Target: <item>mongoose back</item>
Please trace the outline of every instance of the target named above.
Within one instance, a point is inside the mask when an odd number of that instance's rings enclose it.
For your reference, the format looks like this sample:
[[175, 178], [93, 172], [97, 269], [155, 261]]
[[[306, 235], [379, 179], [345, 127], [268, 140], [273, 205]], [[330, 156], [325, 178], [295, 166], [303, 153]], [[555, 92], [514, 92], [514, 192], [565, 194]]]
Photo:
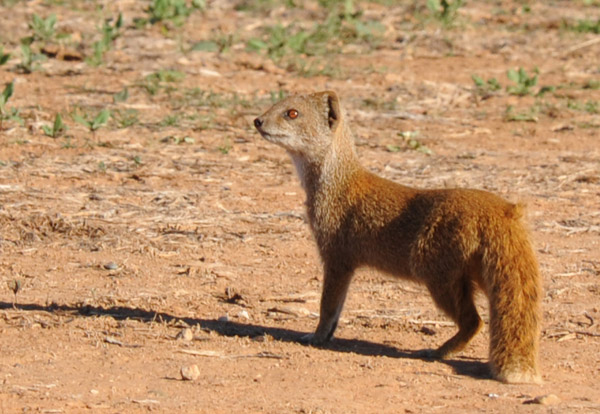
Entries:
[[335, 92], [327, 91], [312, 94], [291, 96], [279, 102], [254, 121], [255, 127], [265, 139], [286, 149], [293, 161], [306, 194], [307, 215], [323, 262], [324, 275], [319, 322], [315, 333], [304, 338], [314, 345], [322, 344], [331, 338], [335, 330], [354, 271], [361, 266], [369, 266], [397, 277], [409, 279], [425, 284], [437, 306], [457, 324], [458, 332], [429, 355], [436, 358], [445, 358], [462, 350], [483, 325], [474, 303], [474, 292], [478, 287], [487, 295], [490, 309], [490, 368], [494, 378], [507, 383], [541, 383], [537, 360], [539, 342], [541, 283], [537, 262], [526, 232], [520, 221], [520, 207], [488, 192], [469, 189], [421, 190], [400, 185], [369, 172], [358, 161], [352, 136]]

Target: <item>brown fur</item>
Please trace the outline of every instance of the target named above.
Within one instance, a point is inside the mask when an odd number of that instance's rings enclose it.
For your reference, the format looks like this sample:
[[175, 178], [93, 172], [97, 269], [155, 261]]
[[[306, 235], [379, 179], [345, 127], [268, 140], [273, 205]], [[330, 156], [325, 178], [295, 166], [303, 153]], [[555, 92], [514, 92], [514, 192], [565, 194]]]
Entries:
[[[539, 338], [541, 286], [537, 263], [526, 232], [520, 222], [521, 208], [485, 191], [462, 189], [421, 190], [403, 186], [372, 174], [361, 166], [356, 155], [352, 136], [334, 92], [328, 91], [307, 95], [291, 96], [276, 104], [263, 115], [255, 120], [255, 126], [266, 139], [285, 148], [292, 157], [307, 195], [307, 212], [324, 266], [324, 278], [319, 323], [315, 333], [307, 339], [314, 344], [321, 344], [332, 338], [355, 268], [369, 266], [394, 276], [414, 280], [426, 285], [434, 301], [458, 326], [459, 332], [431, 354], [435, 357], [445, 358], [462, 350], [483, 325], [472, 299], [475, 289], [479, 288], [488, 296], [490, 307], [490, 364], [494, 377], [505, 382], [540, 382], [537, 360]], [[298, 117], [289, 116], [289, 109], [297, 110]]]

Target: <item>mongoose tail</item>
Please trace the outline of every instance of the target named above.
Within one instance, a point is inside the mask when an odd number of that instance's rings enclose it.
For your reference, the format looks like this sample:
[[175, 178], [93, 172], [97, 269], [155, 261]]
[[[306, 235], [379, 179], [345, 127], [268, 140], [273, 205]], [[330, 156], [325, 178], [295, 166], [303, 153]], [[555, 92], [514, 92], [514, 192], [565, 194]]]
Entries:
[[540, 304], [542, 294], [541, 279], [533, 250], [523, 226], [509, 225], [491, 220], [490, 227], [497, 227], [490, 238], [486, 240], [482, 258], [483, 266], [482, 276], [488, 288], [487, 294], [490, 305], [490, 363], [493, 375], [499, 380], [510, 383], [542, 383], [538, 368], [537, 358], [539, 347], [539, 329], [541, 321]]

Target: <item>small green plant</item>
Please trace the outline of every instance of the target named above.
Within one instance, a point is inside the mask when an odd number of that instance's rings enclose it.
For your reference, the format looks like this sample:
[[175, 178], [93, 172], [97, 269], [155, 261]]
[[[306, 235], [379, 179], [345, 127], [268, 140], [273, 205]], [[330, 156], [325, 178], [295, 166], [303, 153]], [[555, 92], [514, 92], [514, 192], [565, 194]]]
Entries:
[[156, 72], [146, 76], [138, 85], [145, 89], [150, 95], [155, 95], [164, 88], [168, 92], [172, 91], [173, 87], [165, 86], [165, 83], [173, 83], [181, 81], [185, 76], [185, 74], [181, 72], [173, 70], [160, 70]]
[[231, 151], [232, 147], [230, 140], [227, 138], [224, 139], [223, 145], [219, 146], [218, 147], [217, 149], [224, 155], [226, 155]]
[[6, 84], [4, 89], [1, 95], [0, 96], [0, 115], [5, 115], [6, 111], [6, 105], [8, 101], [13, 94], [14, 92], [14, 81], [11, 82]]
[[75, 146], [71, 141], [71, 137], [69, 136], [68, 135], [63, 143], [62, 142], [61, 148], [64, 149], [70, 149], [75, 148]]
[[354, 10], [353, 2], [348, 0], [343, 2], [337, 2], [330, 9], [327, 17], [323, 23], [317, 23], [310, 29], [301, 28], [293, 24], [284, 26], [280, 24], [263, 28], [263, 37], [249, 39], [246, 45], [248, 50], [258, 52], [265, 52], [274, 61], [279, 62], [290, 56], [321, 56], [333, 53], [339, 53], [339, 44], [365, 44], [369, 46], [374, 46], [381, 40], [384, 27], [381, 23], [373, 20], [366, 20], [362, 18], [362, 12]]
[[100, 161], [99, 163], [98, 161], [98, 170], [103, 173], [106, 173], [107, 169], [107, 167], [104, 161]]
[[29, 28], [33, 31], [33, 40], [39, 40], [45, 42], [52, 40], [56, 37], [55, 25], [57, 21], [57, 17], [54, 13], [45, 19], [41, 18], [37, 14], [33, 14], [32, 20], [29, 24]]
[[471, 77], [475, 85], [475, 90], [478, 95], [485, 97], [489, 97], [492, 93], [501, 89], [501, 85], [496, 78], [491, 78], [486, 81], [478, 75], [473, 74]]
[[584, 107], [585, 111], [591, 114], [599, 114], [600, 112], [600, 102], [598, 101], [592, 101], [590, 100], [585, 103]]
[[129, 91], [127, 87], [124, 88], [124, 89], [118, 92], [113, 95], [113, 102], [115, 103], [126, 102], [129, 97]]
[[219, 44], [215, 41], [211, 40], [205, 40], [194, 43], [189, 50], [194, 51], [213, 52], [217, 52], [221, 49], [220, 48]]
[[87, 114], [81, 115], [77, 113], [73, 113], [72, 117], [74, 121], [86, 127], [89, 131], [93, 133], [100, 128], [106, 124], [110, 117], [111, 113], [108, 109], [104, 109], [94, 116], [96, 117], [91, 117]]
[[42, 126], [42, 129], [45, 135], [53, 138], [57, 138], [67, 130], [67, 126], [63, 123], [62, 118], [60, 114], [56, 114], [54, 122], [51, 127], [46, 125]]
[[8, 53], [6, 53], [5, 55], [3, 46], [0, 46], [0, 66], [6, 64], [11, 55]]
[[118, 17], [113, 25], [111, 25], [111, 19], [105, 21], [101, 29], [101, 39], [95, 42], [92, 47], [94, 52], [93, 55], [85, 61], [92, 66], [98, 66], [102, 64], [104, 55], [107, 51], [111, 49], [113, 43], [120, 35], [120, 30], [123, 24], [123, 20], [122, 13], [119, 13]]
[[532, 88], [538, 84], [538, 77], [539, 71], [536, 67], [534, 70], [535, 75], [529, 76], [523, 68], [519, 68], [518, 70], [510, 69], [508, 70], [507, 75], [508, 79], [514, 82], [517, 85], [507, 86], [506, 90], [509, 94], [514, 95], [523, 96], [527, 95], [532, 94]]
[[508, 105], [505, 112], [505, 120], [511, 122], [538, 122], [538, 109], [533, 105], [528, 111], [522, 112], [517, 112], [513, 105]]
[[564, 24], [567, 28], [569, 30], [580, 33], [589, 33], [600, 34], [600, 17], [595, 21], [588, 19], [578, 20], [576, 25], [566, 23]]
[[179, 117], [176, 115], [168, 115], [159, 123], [161, 127], [162, 126], [174, 126], [178, 125], [179, 121]]
[[14, 81], [6, 84], [2, 94], [0, 94], [0, 131], [3, 130], [3, 122], [6, 120], [12, 120], [22, 124], [23, 122], [19, 115], [19, 110], [15, 108], [10, 108], [10, 109], [6, 106], [10, 98], [14, 92]]
[[45, 55], [39, 53], [35, 53], [32, 49], [30, 43], [25, 42], [21, 44], [21, 52], [22, 58], [21, 63], [17, 65], [17, 68], [27, 74], [31, 73], [39, 68], [39, 61], [42, 61], [46, 59]]
[[464, 0], [455, 0], [451, 1], [445, 0], [427, 0], [426, 4], [427, 8], [433, 17], [444, 25], [444, 26], [449, 27], [454, 24], [458, 14], [458, 9], [464, 4]]
[[131, 126], [135, 125], [139, 123], [139, 114], [138, 110], [134, 109], [127, 109], [123, 110], [119, 109], [115, 109], [110, 116], [116, 121], [118, 128], [127, 128]]
[[417, 131], [402, 131], [397, 134], [404, 141], [404, 146], [394, 145], [389, 145], [385, 148], [391, 152], [399, 152], [405, 150], [406, 148], [421, 152], [427, 155], [433, 154], [433, 151], [431, 150], [417, 139], [419, 132]]
[[148, 7], [147, 12], [149, 16], [147, 19], [138, 19], [136, 22], [137, 25], [144, 25], [147, 23], [155, 24], [161, 22], [170, 21], [177, 25], [181, 25], [190, 14], [195, 10], [204, 10], [206, 7], [206, 0], [192, 0], [190, 8], [185, 0], [152, 0], [152, 4]]
[[278, 0], [244, 0], [240, 1], [235, 3], [237, 3], [233, 8], [238, 11], [249, 12], [261, 12], [263, 13], [268, 12], [274, 8], [275, 6], [279, 6], [283, 3], [286, 9], [294, 8], [298, 7], [295, 0], [286, 0], [282, 1]]
[[592, 114], [596, 114], [600, 113], [600, 102], [596, 101], [589, 100], [584, 103], [579, 101], [569, 100], [567, 103], [567, 108], [573, 110], [586, 112]]

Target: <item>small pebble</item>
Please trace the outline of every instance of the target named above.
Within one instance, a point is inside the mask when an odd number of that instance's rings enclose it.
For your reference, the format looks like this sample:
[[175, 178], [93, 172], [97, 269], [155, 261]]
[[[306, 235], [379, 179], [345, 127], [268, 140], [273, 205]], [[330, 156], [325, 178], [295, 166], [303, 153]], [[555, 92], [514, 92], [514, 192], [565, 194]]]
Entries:
[[179, 339], [188, 342], [192, 340], [194, 336], [192, 330], [188, 328], [184, 328], [186, 329], [183, 329], [177, 334], [176, 339]]
[[527, 401], [524, 403], [532, 404], [549, 405], [553, 405], [557, 404], [561, 402], [560, 398], [554, 394], [548, 394], [546, 395], [538, 396], [533, 399], [534, 400]]
[[182, 379], [185, 380], [194, 381], [199, 378], [200, 374], [200, 372], [198, 366], [194, 364], [195, 365], [186, 366], [182, 366], [180, 371]]
[[242, 318], [247, 320], [250, 319], [249, 313], [245, 310], [243, 310], [238, 313], [238, 317]]
[[218, 318], [219, 323], [220, 322], [228, 322], [229, 320], [229, 319], [228, 315], [224, 315]]
[[107, 262], [109, 263], [105, 263], [103, 267], [107, 270], [114, 270], [118, 269], [118, 265], [114, 262]]

